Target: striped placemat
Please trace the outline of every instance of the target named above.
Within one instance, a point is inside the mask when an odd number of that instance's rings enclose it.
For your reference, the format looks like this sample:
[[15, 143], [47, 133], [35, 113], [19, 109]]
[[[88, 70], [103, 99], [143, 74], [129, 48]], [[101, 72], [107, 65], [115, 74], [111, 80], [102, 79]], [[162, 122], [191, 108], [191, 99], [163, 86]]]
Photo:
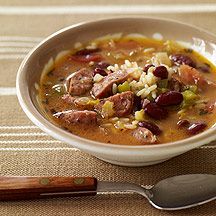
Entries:
[[[193, 150], [183, 155], [161, 164], [147, 167], [134, 168], [115, 166], [101, 161], [91, 156], [52, 138], [33, 125], [20, 108], [16, 95], [15, 82], [17, 70], [21, 62], [27, 53], [45, 37], [59, 29], [75, 23], [102, 18], [118, 16], [149, 16], [175, 19], [201, 27], [216, 34], [216, 1], [186, 0], [175, 1], [167, 0], [162, 1], [156, 0], [149, 1], [145, 0], [137, 0], [132, 5], [130, 0], [109, 1], [99, 0], [86, 0], [74, 1], [64, 0], [60, 1], [55, 0], [51, 1], [47, 0], [39, 1], [0, 0], [0, 127], [0, 175], [53, 176], [96, 176], [99, 180], [122, 181], [127, 181], [149, 186], [164, 178], [175, 175], [194, 173], [207, 173], [216, 174], [216, 149], [215, 142]], [[0, 202], [0, 215], [5, 216], [14, 215], [69, 215], [144, 215], [148, 216], [173, 215], [216, 215], [215, 201], [208, 204], [191, 209], [175, 212], [166, 212], [153, 209], [143, 197], [133, 194], [108, 194], [99, 194], [97, 197], [53, 199], [45, 200], [10, 202]]]

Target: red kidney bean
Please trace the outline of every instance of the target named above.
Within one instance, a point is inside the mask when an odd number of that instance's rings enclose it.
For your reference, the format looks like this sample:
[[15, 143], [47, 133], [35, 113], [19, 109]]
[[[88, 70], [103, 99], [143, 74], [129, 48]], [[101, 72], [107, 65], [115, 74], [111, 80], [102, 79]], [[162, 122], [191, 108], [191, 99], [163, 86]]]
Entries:
[[152, 64], [146, 64], [143, 69], [144, 72], [147, 72], [149, 68], [155, 66]]
[[193, 123], [193, 125], [192, 123], [188, 129], [187, 128], [188, 133], [192, 135], [202, 132], [207, 126], [205, 123]]
[[173, 54], [175, 55], [171, 55], [170, 58], [173, 63], [177, 65], [185, 64], [190, 66], [192, 67], [196, 67], [196, 64], [195, 63], [189, 56], [181, 54]]
[[149, 129], [154, 135], [158, 135], [161, 134], [162, 131], [160, 129], [157, 125], [151, 122], [143, 121], [141, 122], [140, 122], [137, 124], [141, 127], [143, 127]]
[[107, 76], [107, 75], [106, 71], [100, 68], [95, 68], [93, 74], [93, 76], [97, 74], [99, 74], [103, 76]]
[[157, 77], [158, 77], [162, 79], [166, 79], [168, 76], [168, 72], [166, 67], [164, 66], [158, 66], [154, 69], [153, 74]]
[[98, 48], [94, 48], [96, 49], [82, 49], [76, 52], [75, 55], [81, 56], [93, 54], [92, 53], [98, 52], [101, 50]]
[[110, 64], [106, 62], [98, 62], [96, 65], [96, 67], [102, 69], [106, 69], [109, 65], [110, 67]]
[[165, 119], [168, 115], [168, 114], [167, 110], [162, 107], [158, 106], [155, 102], [150, 102], [150, 103], [146, 105], [144, 109], [145, 113], [146, 113], [151, 117], [158, 120], [163, 119]]
[[176, 91], [170, 91], [163, 93], [158, 96], [155, 100], [156, 103], [161, 106], [162, 106], [179, 105], [183, 100], [183, 96], [180, 92]]
[[185, 120], [180, 120], [177, 122], [177, 126], [180, 128], [184, 128], [189, 126], [190, 124], [190, 122], [189, 121], [184, 119]]

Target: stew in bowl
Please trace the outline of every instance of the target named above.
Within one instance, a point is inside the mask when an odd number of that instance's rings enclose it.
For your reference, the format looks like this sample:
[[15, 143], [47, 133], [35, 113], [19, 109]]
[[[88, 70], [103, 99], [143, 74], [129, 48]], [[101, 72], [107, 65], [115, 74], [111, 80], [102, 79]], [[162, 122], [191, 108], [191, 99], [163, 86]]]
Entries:
[[165, 143], [184, 139], [199, 133], [213, 126], [216, 120], [215, 103], [216, 77], [215, 66], [193, 49], [185, 47], [177, 41], [148, 38], [138, 34], [127, 35], [117, 34], [113, 36], [104, 36], [83, 44], [77, 42], [71, 50], [60, 52], [55, 61], [49, 61], [49, 68], [43, 71], [39, 87], [39, 99], [43, 108], [51, 120], [64, 129], [76, 135], [89, 139], [106, 143], [130, 145], [139, 145]]

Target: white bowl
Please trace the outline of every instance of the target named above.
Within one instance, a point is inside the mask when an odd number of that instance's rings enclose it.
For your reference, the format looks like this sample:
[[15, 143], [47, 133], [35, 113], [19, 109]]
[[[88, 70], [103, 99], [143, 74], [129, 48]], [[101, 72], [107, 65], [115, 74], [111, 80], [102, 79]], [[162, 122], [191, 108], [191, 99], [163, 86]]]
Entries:
[[216, 139], [215, 127], [209, 129], [201, 133], [190, 138], [171, 143], [153, 145], [133, 146], [102, 143], [82, 138], [63, 130], [48, 120], [40, 109], [36, 99], [37, 91], [34, 84], [39, 82], [41, 73], [44, 66], [51, 57], [55, 57], [60, 51], [70, 49], [77, 42], [85, 42], [107, 34], [122, 33], [141, 33], [148, 37], [152, 37], [155, 33], [159, 33], [166, 39], [170, 39], [182, 41], [187, 43], [194, 48], [211, 59], [215, 52], [214, 45], [216, 41], [216, 36], [213, 35], [203, 30], [184, 24], [175, 21], [149, 18], [133, 17], [128, 18], [116, 18], [83, 23], [67, 27], [53, 34], [44, 40], [25, 57], [18, 71], [16, 85], [18, 98], [21, 106], [26, 114], [32, 121], [36, 125], [48, 134], [55, 138], [71, 145], [98, 158], [113, 164], [129, 166], [141, 166], [150, 165], [162, 162], [176, 156], [210, 142]]

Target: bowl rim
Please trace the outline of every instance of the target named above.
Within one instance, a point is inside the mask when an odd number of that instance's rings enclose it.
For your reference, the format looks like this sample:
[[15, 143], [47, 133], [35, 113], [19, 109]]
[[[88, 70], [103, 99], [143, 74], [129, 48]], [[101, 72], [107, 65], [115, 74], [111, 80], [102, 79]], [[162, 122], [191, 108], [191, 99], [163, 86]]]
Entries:
[[135, 19], [152, 20], [161, 22], [169, 22], [195, 29], [200, 32], [204, 33], [216, 39], [216, 35], [215, 35], [208, 31], [183, 22], [178, 21], [171, 19], [158, 18], [154, 18], [149, 16], [125, 16], [121, 17], [113, 17], [98, 19], [91, 21], [81, 22], [68, 26], [57, 31], [53, 33], [44, 39], [26, 55], [19, 68], [18, 69], [16, 80], [16, 90], [18, 99], [21, 106], [23, 110], [30, 120], [42, 130], [58, 140], [71, 144], [76, 147], [86, 147], [86, 144], [91, 146], [104, 148], [109, 149], [113, 149], [118, 148], [122, 150], [131, 150], [152, 149], [156, 149], [161, 148], [165, 149], [169, 147], [177, 148], [185, 145], [186, 144], [189, 146], [200, 146], [211, 142], [216, 139], [215, 127], [210, 128], [205, 131], [201, 133], [185, 139], [180, 140], [173, 142], [154, 144], [137, 145], [119, 144], [113, 144], [105, 143], [84, 138], [66, 131], [45, 118], [36, 108], [33, 104], [31, 100], [28, 87], [22, 85], [22, 81], [24, 80], [23, 71], [30, 58], [31, 58], [36, 50], [41, 47], [51, 39], [71, 29], [78, 28], [81, 26], [92, 24], [97, 24], [105, 21], [113, 21], [118, 20], [118, 21], [130, 19]]

